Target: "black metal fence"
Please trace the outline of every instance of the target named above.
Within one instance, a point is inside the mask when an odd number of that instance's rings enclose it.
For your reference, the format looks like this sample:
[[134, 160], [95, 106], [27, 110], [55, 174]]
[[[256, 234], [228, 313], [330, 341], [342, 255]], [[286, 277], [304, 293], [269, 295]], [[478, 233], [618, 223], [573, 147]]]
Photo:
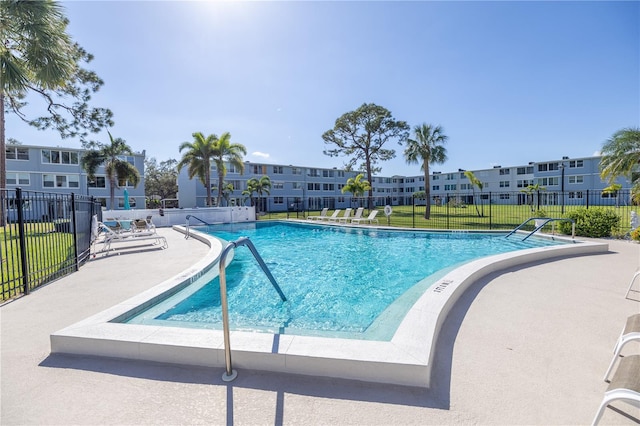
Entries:
[[[632, 202], [630, 192], [605, 193], [593, 190], [582, 191], [540, 191], [531, 193], [519, 192], [497, 192], [454, 194], [443, 196], [432, 196], [428, 207], [425, 199], [414, 198], [410, 196], [400, 197], [394, 195], [355, 198], [347, 196], [335, 197], [264, 197], [255, 201], [258, 218], [270, 219], [277, 218], [302, 218], [319, 215], [323, 208], [328, 208], [330, 213], [337, 209], [345, 210], [350, 207], [352, 216], [358, 207], [365, 207], [365, 215], [375, 208], [379, 211], [376, 218], [381, 225], [414, 228], [476, 230], [500, 230], [513, 229], [529, 218], [542, 216], [557, 218], [565, 217], [570, 211], [580, 208], [605, 208], [615, 212], [620, 218], [620, 227], [614, 231], [623, 235], [631, 229], [632, 211], [640, 215], [640, 208]], [[385, 215], [385, 207], [391, 206], [391, 215]]]
[[0, 279], [2, 283], [2, 301], [7, 300], [22, 294], [28, 294], [31, 290], [75, 271], [89, 258], [91, 243], [91, 224], [94, 213], [101, 220], [101, 205], [94, 198], [80, 195], [24, 191], [18, 188], [14, 190], [0, 190]]

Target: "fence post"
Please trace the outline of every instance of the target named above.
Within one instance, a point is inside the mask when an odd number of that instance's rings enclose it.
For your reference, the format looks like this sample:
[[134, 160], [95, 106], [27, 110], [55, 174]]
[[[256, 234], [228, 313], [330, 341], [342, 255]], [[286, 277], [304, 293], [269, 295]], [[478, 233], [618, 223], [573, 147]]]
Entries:
[[412, 227], [415, 228], [415, 202], [416, 198], [414, 197], [412, 197]]
[[77, 236], [78, 228], [76, 220], [76, 206], [75, 193], [71, 193], [71, 224], [73, 227], [69, 229], [72, 230], [73, 243], [74, 253], [74, 270], [77, 271], [79, 270], [79, 262], [78, 243]]
[[489, 192], [489, 230], [492, 230], [492, 201], [491, 203], [492, 198], [492, 194], [493, 193]]
[[23, 277], [23, 286], [24, 288], [23, 293], [28, 296], [29, 293], [28, 265], [27, 260], [26, 244], [25, 225], [23, 211], [23, 207], [22, 188], [16, 188], [16, 201], [17, 223], [19, 238], [21, 266], [21, 270]]
[[589, 207], [589, 196], [590, 190], [587, 189], [586, 192], [586, 209], [590, 208]]
[[449, 200], [447, 196], [446, 209], [447, 224], [446, 228], [448, 229], [452, 229], [450, 227], [450, 222], [449, 205]]

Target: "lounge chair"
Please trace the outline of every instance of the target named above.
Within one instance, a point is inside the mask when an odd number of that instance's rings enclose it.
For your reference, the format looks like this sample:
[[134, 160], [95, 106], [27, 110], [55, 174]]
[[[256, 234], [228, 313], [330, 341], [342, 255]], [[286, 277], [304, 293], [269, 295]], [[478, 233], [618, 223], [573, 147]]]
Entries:
[[330, 221], [338, 218], [338, 216], [341, 211], [340, 209], [336, 209], [331, 216], [326, 216], [320, 219], [322, 220], [326, 220]]
[[323, 208], [320, 214], [321, 215], [312, 216], [308, 216], [307, 219], [310, 220], [321, 220], [327, 217], [328, 209], [329, 208]]
[[[624, 327], [618, 339], [614, 348], [614, 354], [603, 380], [607, 381], [608, 377], [612, 370], [619, 356], [622, 349], [628, 342], [635, 341], [640, 341], [640, 313], [629, 316]], [[637, 373], [640, 377], [640, 368]]]
[[335, 222], [339, 222], [343, 220], [345, 220], [345, 224], [348, 218], [350, 218], [352, 208], [347, 208], [344, 213], [342, 217], [340, 217], [330, 218], [329, 221]]
[[98, 221], [98, 227], [104, 234], [103, 247], [102, 252], [109, 251], [111, 248], [111, 244], [115, 242], [137, 242], [145, 240], [152, 240], [154, 245], [157, 245], [161, 248], [167, 248], [168, 244], [166, 238], [157, 234], [154, 229], [153, 231], [129, 232], [117, 232], [113, 230], [108, 226]]
[[623, 400], [640, 407], [640, 355], [630, 355], [622, 359], [616, 372], [604, 395], [603, 400], [600, 405], [592, 424], [597, 425], [601, 418], [607, 405], [612, 402], [618, 400]]
[[[625, 299], [627, 299], [629, 294], [632, 290], [632, 287], [636, 279], [636, 278], [640, 276], [640, 270], [638, 270], [633, 276], [631, 280], [627, 291], [625, 295]], [[635, 290], [633, 291], [640, 292], [640, 290]]]
[[344, 217], [339, 219], [340, 224], [341, 223], [345, 223], [346, 224], [349, 219], [352, 221], [355, 219], [359, 219], [363, 217], [362, 216], [364, 209], [363, 207], [359, 207], [361, 208], [357, 208], [357, 209], [354, 216], [352, 218], [348, 217]]
[[365, 218], [354, 219], [353, 218], [351, 223], [359, 224], [363, 223], [367, 223], [371, 224], [375, 221], [377, 224], [379, 223], [377, 218], [376, 217], [378, 213], [378, 210], [374, 210], [370, 212], [369, 216]]

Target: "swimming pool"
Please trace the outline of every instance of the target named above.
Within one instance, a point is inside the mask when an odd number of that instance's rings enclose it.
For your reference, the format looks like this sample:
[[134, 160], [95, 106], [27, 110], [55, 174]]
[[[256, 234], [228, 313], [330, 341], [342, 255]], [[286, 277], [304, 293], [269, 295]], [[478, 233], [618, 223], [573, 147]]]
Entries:
[[[499, 274], [528, 263], [549, 261], [560, 257], [599, 254], [609, 251], [606, 242], [576, 241], [576, 243], [527, 249], [484, 257], [467, 262], [448, 271], [427, 289], [420, 293], [417, 300], [404, 315], [391, 340], [385, 341], [257, 332], [240, 330], [232, 331], [230, 337], [234, 368], [352, 379], [373, 382], [426, 387], [431, 386], [431, 371], [439, 366], [434, 365], [437, 344], [442, 327], [449, 313], [466, 290], [481, 278], [491, 274]], [[145, 291], [106, 310], [68, 326], [51, 334], [51, 352], [87, 356], [110, 357], [175, 364], [222, 368], [226, 366], [225, 339], [221, 330], [211, 329], [160, 326], [155, 324], [129, 324], [123, 322], [198, 280], [204, 275], [213, 271], [223, 247], [221, 240], [194, 230], [192, 237], [210, 246], [207, 255], [201, 259], [194, 259], [193, 266]], [[183, 234], [187, 232], [185, 228], [174, 226], [174, 230]]]
[[[468, 261], [486, 256], [518, 250], [562, 244], [551, 239], [533, 238], [523, 241], [518, 238], [505, 239], [504, 234], [383, 230], [277, 222], [259, 222], [248, 224], [220, 225], [206, 227], [207, 234], [229, 241], [249, 236], [289, 300], [282, 302], [248, 249], [238, 248], [226, 272], [231, 329], [286, 334], [308, 335], [373, 340], [390, 340], [404, 315], [422, 293], [447, 271]], [[128, 323], [221, 329], [222, 325], [218, 274], [208, 274], [175, 295], [130, 319]]]

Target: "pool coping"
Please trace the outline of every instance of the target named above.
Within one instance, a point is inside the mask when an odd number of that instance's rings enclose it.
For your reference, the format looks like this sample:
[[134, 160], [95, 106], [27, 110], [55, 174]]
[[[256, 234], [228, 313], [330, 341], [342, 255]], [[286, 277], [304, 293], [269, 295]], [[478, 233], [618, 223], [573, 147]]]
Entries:
[[[519, 265], [561, 257], [602, 253], [608, 251], [608, 243], [580, 241], [573, 244], [537, 248], [496, 255], [469, 262], [446, 274], [424, 293], [413, 305], [400, 324], [391, 341], [374, 341], [236, 331], [230, 333], [233, 368], [344, 378], [373, 382], [424, 387], [430, 386], [436, 344], [440, 330], [450, 310], [468, 287], [483, 276]], [[224, 339], [221, 330], [181, 328], [117, 323], [117, 319], [130, 315], [133, 310], [140, 310], [192, 282], [217, 263], [222, 247], [220, 240], [196, 231], [191, 228], [190, 235], [208, 245], [210, 249], [205, 257], [183, 272], [130, 299], [77, 323], [51, 334], [51, 353], [59, 353], [120, 358], [210, 367], [225, 367]], [[186, 233], [185, 227], [173, 226], [176, 231]]]

